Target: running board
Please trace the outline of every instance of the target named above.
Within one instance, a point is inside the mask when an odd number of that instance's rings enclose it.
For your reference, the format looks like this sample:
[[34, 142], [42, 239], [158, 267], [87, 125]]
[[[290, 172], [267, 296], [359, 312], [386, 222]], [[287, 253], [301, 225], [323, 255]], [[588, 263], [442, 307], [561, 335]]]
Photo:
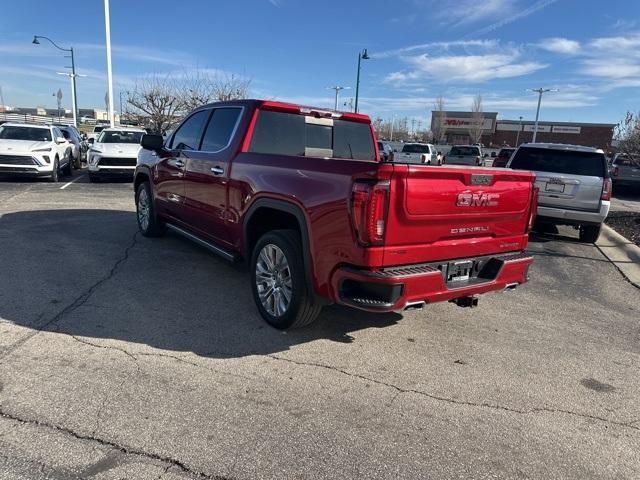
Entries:
[[237, 259], [235, 254], [227, 250], [201, 238], [186, 230], [170, 223], [166, 223], [167, 228], [190, 240], [199, 245], [229, 261], [235, 262]]

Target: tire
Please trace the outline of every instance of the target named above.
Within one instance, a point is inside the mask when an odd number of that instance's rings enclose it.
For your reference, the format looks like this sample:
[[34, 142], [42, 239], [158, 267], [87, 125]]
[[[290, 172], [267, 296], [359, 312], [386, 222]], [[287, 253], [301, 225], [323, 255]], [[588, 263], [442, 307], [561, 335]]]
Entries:
[[55, 157], [52, 172], [50, 178], [49, 176], [49, 181], [53, 183], [57, 183], [59, 180], [59, 161], [58, 157]]
[[82, 155], [81, 151], [79, 149], [78, 156], [77, 158], [76, 158], [72, 156], [73, 167], [77, 170], [80, 170], [82, 165], [81, 157]]
[[[302, 243], [299, 233], [294, 230], [274, 230], [263, 235], [256, 244], [252, 253], [250, 266], [253, 298], [259, 312], [265, 321], [272, 326], [281, 330], [303, 327], [312, 323], [319, 316], [322, 306], [317, 300], [306, 279], [302, 250]], [[271, 268], [265, 260], [267, 257], [275, 267]], [[269, 289], [273, 292], [270, 296], [265, 294]], [[282, 255], [285, 259], [281, 261], [278, 255]], [[274, 284], [269, 282], [275, 282], [276, 290], [272, 290]], [[287, 303], [287, 291], [290, 297]]]
[[148, 182], [143, 182], [137, 188], [135, 197], [136, 209], [136, 216], [139, 229], [143, 236], [148, 237], [158, 237], [163, 235], [166, 231], [166, 226], [156, 217], [153, 203], [153, 199], [150, 186]]
[[579, 237], [580, 241], [587, 243], [594, 243], [598, 240], [601, 230], [601, 224], [599, 225], [584, 225], [580, 226], [579, 231]]
[[64, 156], [67, 162], [67, 164], [63, 170], [63, 174], [67, 176], [73, 176], [72, 157], [70, 152], [67, 157], [67, 155]]

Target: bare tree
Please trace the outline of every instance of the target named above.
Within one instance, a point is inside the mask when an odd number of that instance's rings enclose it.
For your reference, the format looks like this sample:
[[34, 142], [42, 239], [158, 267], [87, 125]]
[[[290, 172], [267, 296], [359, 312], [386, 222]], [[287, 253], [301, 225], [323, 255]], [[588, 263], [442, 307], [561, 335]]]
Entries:
[[483, 126], [485, 117], [484, 118], [482, 103], [482, 98], [480, 94], [479, 94], [474, 97], [472, 104], [471, 110], [472, 114], [471, 119], [471, 126], [469, 129], [469, 135], [473, 143], [480, 143], [481, 138], [484, 130]]
[[431, 129], [432, 134], [434, 142], [440, 143], [444, 140], [446, 133], [446, 126], [444, 122], [444, 114], [445, 102], [443, 96], [438, 96], [434, 103], [433, 110], [433, 114]]
[[183, 110], [183, 102], [180, 89], [173, 77], [155, 75], [138, 80], [134, 88], [128, 93], [127, 104], [131, 107], [128, 111], [128, 116], [139, 124], [147, 126], [152, 132], [162, 134], [171, 128], [181, 117]]
[[217, 101], [227, 101], [247, 97], [251, 80], [234, 74], [220, 73], [211, 73], [206, 70], [196, 70], [177, 75], [160, 76], [156, 75], [139, 79], [134, 89], [128, 92], [127, 99], [128, 117], [140, 124], [147, 126], [154, 132], [163, 133], [173, 127], [188, 112], [205, 104]]
[[615, 137], [619, 142], [619, 149], [622, 153], [633, 154], [640, 154], [640, 113], [636, 114], [632, 112], [628, 111], [625, 115], [624, 119], [615, 126]]

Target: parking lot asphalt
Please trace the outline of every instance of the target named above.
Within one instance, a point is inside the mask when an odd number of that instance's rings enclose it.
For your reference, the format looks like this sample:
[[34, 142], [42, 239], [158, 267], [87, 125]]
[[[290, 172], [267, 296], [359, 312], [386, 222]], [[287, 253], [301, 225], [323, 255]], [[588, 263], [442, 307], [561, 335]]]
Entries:
[[574, 231], [562, 228], [559, 235], [532, 238], [529, 249], [536, 256], [529, 283], [512, 293], [484, 295], [476, 309], [464, 309], [445, 303], [407, 314], [371, 315], [335, 306], [327, 307], [316, 324], [300, 331], [282, 332], [269, 328], [255, 312], [247, 274], [174, 235], [151, 240], [137, 235], [131, 183], [91, 184], [77, 174], [72, 185], [10, 181], [0, 185], [0, 479], [150, 479], [207, 478], [230, 479], [337, 478], [640, 478], [640, 294], [594, 246], [578, 243]]

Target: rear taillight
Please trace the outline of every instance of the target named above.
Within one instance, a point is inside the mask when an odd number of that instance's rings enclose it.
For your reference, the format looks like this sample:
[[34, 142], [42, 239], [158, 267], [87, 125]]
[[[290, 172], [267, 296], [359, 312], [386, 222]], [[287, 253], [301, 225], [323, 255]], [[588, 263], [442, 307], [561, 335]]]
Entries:
[[479, 157], [476, 157], [476, 165], [479, 166], [481, 165], [481, 157], [477, 156]]
[[421, 160], [424, 164], [427, 160], [427, 158], [425, 154], [422, 154], [421, 156]]
[[531, 232], [533, 229], [535, 221], [537, 214], [539, 195], [539, 188], [535, 187], [533, 189], [532, 200], [531, 202], [529, 216], [527, 229], [527, 233]]
[[605, 178], [603, 183], [603, 187], [602, 191], [601, 200], [609, 200], [611, 199], [612, 187], [612, 182], [611, 178]]
[[354, 183], [352, 191], [351, 202], [351, 211], [352, 221], [357, 237], [359, 243], [364, 246], [382, 245], [384, 239], [389, 199], [389, 182], [385, 181], [374, 184], [362, 183]]
[[616, 167], [614, 167], [611, 173], [612, 176], [618, 176], [619, 174], [619, 169], [616, 165]]

